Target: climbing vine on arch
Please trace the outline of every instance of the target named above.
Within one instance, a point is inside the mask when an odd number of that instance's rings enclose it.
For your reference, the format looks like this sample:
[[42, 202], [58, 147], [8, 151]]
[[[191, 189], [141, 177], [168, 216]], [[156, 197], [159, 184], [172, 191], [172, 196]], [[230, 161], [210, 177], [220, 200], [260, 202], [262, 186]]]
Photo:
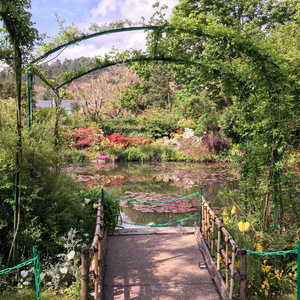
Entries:
[[[52, 85], [60, 88], [73, 80], [102, 67], [119, 63], [141, 60], [146, 56], [153, 59], [170, 59], [170, 65], [175, 72], [176, 79], [188, 90], [192, 93], [199, 93], [205, 89], [213, 97], [216, 93], [225, 98], [229, 111], [231, 106], [237, 110], [239, 114], [238, 134], [243, 138], [246, 146], [242, 150], [246, 153], [241, 170], [244, 179], [243, 183], [244, 199], [246, 209], [258, 212], [262, 211], [265, 226], [266, 220], [273, 214], [277, 221], [279, 209], [274, 209], [272, 202], [281, 203], [280, 214], [284, 214], [283, 196], [278, 176], [280, 165], [279, 161], [283, 158], [288, 144], [292, 141], [295, 121], [298, 117], [296, 112], [297, 102], [295, 92], [296, 80], [291, 79], [290, 70], [280, 67], [281, 59], [268, 41], [268, 36], [257, 26], [250, 22], [242, 24], [221, 22], [214, 16], [205, 17], [191, 14], [187, 16], [176, 14], [170, 22], [159, 20], [150, 26], [159, 25], [148, 35], [147, 52], [135, 51], [126, 51], [122, 53], [112, 53], [96, 60], [95, 67], [90, 70], [82, 69], [77, 72], [66, 73], [62, 77], [62, 82]], [[67, 42], [78, 41], [84, 38], [78, 31], [75, 35], [68, 35]], [[116, 29], [124, 29], [124, 23], [112, 25], [111, 33]], [[174, 61], [192, 62], [188, 69]]]

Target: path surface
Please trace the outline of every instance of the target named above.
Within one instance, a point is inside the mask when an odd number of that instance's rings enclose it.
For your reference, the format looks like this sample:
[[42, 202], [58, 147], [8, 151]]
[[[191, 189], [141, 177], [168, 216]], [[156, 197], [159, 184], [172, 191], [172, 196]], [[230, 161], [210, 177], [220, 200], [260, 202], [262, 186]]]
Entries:
[[104, 279], [104, 299], [108, 300], [113, 299], [123, 300], [136, 299], [149, 300], [147, 299], [162, 300], [180, 299], [193, 300], [203, 299], [208, 300], [217, 300], [221, 299], [208, 271], [199, 268], [198, 263], [204, 261], [193, 233], [194, 228], [189, 228], [185, 229], [186, 234], [175, 232], [176, 228], [142, 228], [140, 229], [126, 229], [116, 232], [120, 235], [109, 236]]

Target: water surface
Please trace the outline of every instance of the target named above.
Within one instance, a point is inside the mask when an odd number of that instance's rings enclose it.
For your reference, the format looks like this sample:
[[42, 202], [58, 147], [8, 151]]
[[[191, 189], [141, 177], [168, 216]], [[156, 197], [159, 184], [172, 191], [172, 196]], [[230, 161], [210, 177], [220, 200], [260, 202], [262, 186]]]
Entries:
[[[73, 168], [73, 172], [75, 173], [79, 181], [82, 181], [85, 186], [102, 186], [106, 193], [125, 199], [133, 201], [147, 201], [154, 202], [175, 199], [198, 192], [201, 187], [206, 201], [211, 202], [213, 208], [219, 208], [228, 204], [223, 201], [221, 194], [225, 188], [233, 190], [237, 188], [238, 184], [238, 174], [236, 165], [228, 163], [210, 163], [206, 164], [192, 163], [163, 162], [149, 163], [136, 163], [138, 162], [120, 163], [99, 162], [84, 168]], [[131, 202], [121, 201], [122, 209], [122, 220], [127, 222], [144, 225], [171, 223], [183, 219], [192, 215], [199, 211], [199, 195], [174, 202], [149, 204], [142, 204]], [[170, 226], [192, 226], [199, 222], [199, 216], [196, 216], [186, 221], [174, 224], [170, 224]], [[124, 227], [132, 227], [132, 225], [123, 224]]]

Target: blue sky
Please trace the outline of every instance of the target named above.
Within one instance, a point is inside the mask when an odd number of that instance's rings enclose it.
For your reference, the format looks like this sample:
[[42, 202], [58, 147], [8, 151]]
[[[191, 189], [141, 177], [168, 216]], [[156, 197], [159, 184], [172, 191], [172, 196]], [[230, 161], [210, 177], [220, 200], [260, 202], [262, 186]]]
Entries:
[[[155, 10], [152, 6], [157, 0], [51, 0], [31, 0], [31, 6], [32, 20], [40, 33], [46, 33], [47, 36], [54, 37], [58, 32], [58, 25], [56, 21], [55, 12], [61, 19], [66, 20], [65, 26], [73, 24], [78, 27], [84, 32], [88, 32], [88, 28], [91, 23], [105, 24], [103, 23], [119, 20], [129, 19], [133, 21], [139, 21], [143, 15], [147, 21], [152, 16]], [[102, 55], [107, 52], [113, 47], [122, 50], [131, 48], [140, 49], [145, 47], [145, 34], [141, 31], [123, 34], [115, 34], [85, 41], [79, 45], [67, 48], [59, 57], [63, 61], [66, 57], [71, 59], [82, 56], [92, 57], [96, 55]], [[179, 3], [179, 0], [160, 0], [160, 4], [166, 4], [170, 7], [166, 12], [167, 17], [171, 15], [172, 9], [175, 5]]]

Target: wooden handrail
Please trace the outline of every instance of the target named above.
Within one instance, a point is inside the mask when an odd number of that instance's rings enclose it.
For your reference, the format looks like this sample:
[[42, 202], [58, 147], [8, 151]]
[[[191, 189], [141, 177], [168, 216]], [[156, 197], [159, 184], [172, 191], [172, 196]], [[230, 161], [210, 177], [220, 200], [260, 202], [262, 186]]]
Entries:
[[[101, 278], [102, 270], [103, 245], [104, 231], [104, 218], [103, 197], [103, 193], [101, 193], [101, 197], [98, 201], [96, 220], [94, 236], [90, 247], [84, 247], [85, 252], [85, 256], [81, 256], [86, 258], [81, 262], [81, 271], [84, 276], [85, 280], [81, 287], [81, 300], [88, 300], [88, 294], [89, 296], [88, 287], [88, 281], [89, 279], [94, 281], [94, 299], [99, 299], [99, 286]], [[88, 249], [88, 262], [89, 260], [89, 256], [93, 255], [91, 266], [86, 263], [87, 258], [86, 257], [86, 253]]]
[[[202, 205], [201, 212], [202, 210], [201, 232], [204, 239], [208, 248], [212, 250], [214, 249], [214, 244], [217, 248], [217, 257], [216, 270], [221, 271], [222, 267], [221, 260], [224, 259], [225, 263], [225, 287], [228, 291], [229, 299], [233, 299], [234, 284], [236, 280], [240, 282], [240, 299], [242, 300], [246, 299], [246, 250], [240, 248], [223, 224], [223, 220], [216, 215], [210, 207], [210, 203], [205, 201], [204, 197], [202, 195]], [[236, 257], [237, 255], [241, 257], [240, 262], [240, 272], [237, 271], [235, 265]], [[230, 260], [229, 249], [230, 244], [232, 253]], [[222, 236], [224, 236], [223, 241], [223, 245], [225, 239], [225, 245], [223, 249], [222, 242]], [[217, 228], [217, 238], [215, 238], [215, 231]], [[230, 275], [228, 274], [230, 269]]]

